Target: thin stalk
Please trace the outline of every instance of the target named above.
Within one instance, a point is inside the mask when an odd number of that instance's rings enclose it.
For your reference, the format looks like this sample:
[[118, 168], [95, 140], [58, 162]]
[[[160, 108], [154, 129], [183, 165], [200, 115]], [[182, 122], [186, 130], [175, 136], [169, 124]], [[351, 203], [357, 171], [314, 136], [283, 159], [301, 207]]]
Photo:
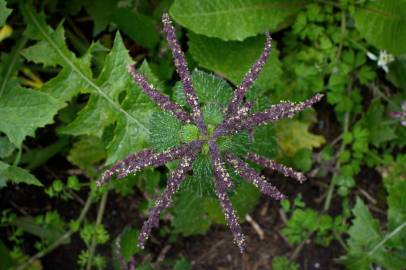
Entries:
[[[99, 205], [99, 207], [96, 220], [96, 227], [100, 226], [100, 225], [102, 221], [106, 205], [108, 196], [108, 191], [106, 191], [103, 195]], [[91, 270], [93, 256], [94, 256], [95, 251], [97, 243], [96, 240], [96, 234], [94, 234], [92, 238], [92, 242], [91, 245], [89, 249], [89, 256], [88, 258], [86, 270]]]
[[371, 256], [380, 248], [389, 240], [404, 229], [406, 226], [406, 222], [405, 222], [400, 225], [394, 230], [390, 233], [385, 236], [372, 250], [368, 252], [367, 256], [369, 257]]
[[[33, 256], [24, 263], [19, 266], [16, 270], [22, 270], [33, 263], [34, 261], [39, 259], [50, 253], [52, 251], [67, 240], [74, 232], [71, 228], [70, 230], [65, 233], [46, 249], [39, 252]], [[90, 191], [86, 202], [76, 222], [80, 225], [83, 221], [90, 208], [92, 202], [92, 198], [90, 193]]]

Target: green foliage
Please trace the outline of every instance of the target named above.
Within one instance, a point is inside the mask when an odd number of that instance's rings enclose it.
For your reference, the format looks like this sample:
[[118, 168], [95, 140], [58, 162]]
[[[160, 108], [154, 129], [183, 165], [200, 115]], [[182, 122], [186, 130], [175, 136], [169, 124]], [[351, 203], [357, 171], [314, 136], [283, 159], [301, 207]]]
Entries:
[[[260, 111], [281, 100], [300, 101], [322, 91], [327, 97], [312, 110], [301, 113], [292, 120], [260, 127], [253, 132], [224, 137], [218, 141], [221, 151], [232, 151], [241, 157], [250, 150], [305, 172], [311, 187], [292, 201], [284, 200], [281, 205], [288, 219], [282, 232], [292, 247], [308, 241], [334, 250], [335, 254], [346, 254], [339, 259], [347, 269], [403, 269], [406, 264], [406, 210], [405, 162], [406, 130], [390, 113], [402, 111], [401, 105], [406, 99], [405, 1], [385, 0], [338, 1], [274, 0], [233, 1], [229, 0], [101, 1], [35, 1], [38, 12], [28, 3], [0, 0], [0, 38], [1, 44], [0, 85], [0, 196], [6, 205], [0, 215], [0, 233], [4, 238], [0, 243], [0, 269], [16, 268], [26, 263], [24, 269], [43, 269], [41, 258], [28, 261], [35, 253], [46, 254], [53, 244], [67, 244], [79, 234], [86, 248], [77, 252], [78, 268], [107, 269], [112, 261], [110, 254], [91, 252], [92, 238], [96, 236], [97, 251], [114, 242], [109, 238], [121, 232], [121, 253], [127, 261], [134, 255], [144, 262], [136, 269], [153, 269], [150, 253], [158, 248], [158, 242], [141, 253], [136, 246], [138, 231], [125, 224], [117, 225], [115, 214], [139, 224], [140, 212], [146, 212], [168, 177], [168, 168], [148, 169], [97, 190], [94, 181], [103, 169], [130, 154], [146, 147], [159, 151], [202, 137], [195, 126], [182, 124], [171, 115], [160, 111], [132, 81], [125, 66], [137, 62], [138, 69], [158, 89], [189, 110], [181, 85], [175, 77], [171, 54], [159, 31], [162, 13], [169, 10], [175, 21], [186, 27], [178, 33], [192, 71], [192, 78], [210, 134], [223, 119], [223, 111], [234, 90], [263, 49], [265, 31], [272, 31], [273, 43], [271, 55], [258, 81], [245, 97], [254, 104], [252, 111]], [[193, 165], [193, 173], [183, 182], [172, 206], [164, 215], [165, 223], [161, 233], [169, 236], [170, 243], [178, 250], [179, 235], [205, 234], [213, 224], [226, 224], [213, 188], [213, 174], [206, 145]], [[232, 173], [236, 189], [229, 192], [241, 221], [258, 202], [258, 190]], [[273, 258], [272, 268], [293, 270], [303, 267], [283, 256]], [[193, 268], [186, 259], [175, 260], [169, 252], [163, 267], [180, 270]], [[104, 209], [100, 200], [108, 192], [109, 198], [101, 225], [96, 226], [94, 209]], [[359, 194], [365, 195], [373, 207], [357, 199], [351, 215], [351, 204]], [[43, 206], [25, 204], [33, 195]], [[124, 198], [129, 201], [129, 211], [120, 212]], [[290, 192], [289, 183], [282, 183], [281, 190]], [[393, 54], [380, 59], [384, 49]], [[379, 208], [379, 216], [370, 211]], [[312, 209], [304, 205], [311, 200]], [[169, 169], [177, 164], [173, 162], [167, 165]], [[369, 58], [372, 52], [377, 60]]]
[[371, 1], [365, 6], [356, 8], [354, 15], [356, 26], [360, 32], [369, 42], [377, 47], [387, 50], [395, 54], [401, 54], [406, 52], [406, 30], [404, 26], [406, 22], [406, 4], [404, 1], [390, 0], [383, 0], [381, 1]]
[[211, 1], [207, 0], [201, 1], [196, 1], [176, 0], [169, 11], [177, 22], [196, 33], [205, 35], [211, 37], [216, 37], [225, 40], [237, 40], [241, 41], [248, 37], [254, 36], [269, 30], [275, 30], [281, 27], [289, 17], [295, 14], [302, 7], [306, 5], [309, 1], [299, 0], [289, 1], [273, 0], [269, 1], [261, 0], [252, 0], [241, 2], [229, 0], [219, 0]]
[[295, 263], [290, 262], [286, 257], [281, 256], [277, 256], [273, 258], [272, 263], [272, 269], [275, 270], [298, 270], [299, 268], [299, 266]]
[[6, 4], [8, 3], [4, 0], [0, 0], [0, 27], [4, 25], [8, 16], [11, 14], [12, 10], [8, 8], [7, 8]]
[[139, 251], [139, 249], [135, 243], [136, 243], [139, 235], [139, 231], [134, 229], [129, 228], [129, 229], [124, 230], [122, 234], [120, 243], [121, 249], [121, 253], [124, 259], [128, 262], [133, 256], [135, 254]]
[[[190, 52], [193, 57], [201, 66], [211, 70], [229, 80], [236, 85], [240, 83], [246, 73], [262, 52], [265, 40], [263, 36], [247, 39], [241, 42], [236, 41], [226, 42], [216, 38], [210, 38], [190, 32], [188, 33]], [[278, 50], [274, 41], [271, 54], [268, 61], [255, 84], [261, 88], [267, 89], [275, 85], [281, 74], [281, 70], [280, 63], [278, 59]]]
[[[404, 255], [404, 241], [398, 242], [402, 235], [405, 236], [406, 219], [402, 220], [402, 224], [397, 223], [396, 227], [391, 227], [389, 232], [385, 235], [380, 229], [378, 221], [373, 218], [366, 205], [358, 198], [355, 206], [353, 210], [354, 218], [353, 223], [348, 232], [350, 237], [348, 244], [349, 250], [347, 255], [340, 259], [350, 269], [370, 269], [370, 265], [373, 263], [379, 264], [387, 269], [402, 269], [406, 262], [406, 258]], [[398, 209], [398, 201], [394, 204], [392, 199], [399, 195], [397, 194], [390, 194], [389, 209], [390, 214], [389, 219], [393, 218], [393, 213], [399, 214]], [[398, 191], [404, 193], [406, 191], [404, 183], [402, 183], [395, 188], [403, 188]], [[389, 223], [394, 222], [390, 220]], [[399, 217], [402, 218], [401, 214]]]

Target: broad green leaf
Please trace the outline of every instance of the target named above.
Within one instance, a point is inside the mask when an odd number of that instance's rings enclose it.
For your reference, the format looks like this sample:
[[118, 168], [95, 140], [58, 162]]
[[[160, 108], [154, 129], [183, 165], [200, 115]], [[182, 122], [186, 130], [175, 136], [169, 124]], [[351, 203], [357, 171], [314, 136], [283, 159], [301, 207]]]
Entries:
[[158, 31], [156, 23], [152, 18], [142, 14], [133, 12], [127, 8], [119, 8], [114, 11], [112, 18], [113, 22], [117, 25], [119, 29], [125, 33], [133, 40], [137, 43], [144, 47], [148, 49], [152, 49], [156, 46], [160, 39], [160, 35]]
[[387, 74], [387, 78], [395, 85], [400, 88], [404, 91], [406, 91], [406, 76], [403, 75], [406, 74], [406, 55], [402, 55], [398, 57], [397, 57], [394, 62], [389, 65], [389, 73]]
[[7, 184], [7, 180], [15, 184], [24, 183], [31, 185], [40, 186], [42, 186], [41, 182], [33, 175], [31, 174], [26, 170], [22, 168], [16, 166], [10, 165], [1, 161], [0, 162], [0, 187], [5, 185], [6, 182]]
[[378, 1], [369, 1], [365, 6], [357, 7], [354, 15], [355, 19], [355, 24], [360, 33], [372, 44], [381, 49], [385, 49], [394, 54], [401, 54], [406, 52], [406, 1], [392, 0], [382, 0]]
[[93, 177], [97, 176], [97, 170], [95, 165], [105, 158], [106, 154], [102, 143], [100, 139], [96, 137], [86, 136], [81, 138], [76, 142], [73, 145], [67, 157], [70, 162], [76, 165], [84, 171], [88, 176]]
[[211, 37], [216, 37], [225, 40], [241, 40], [270, 30], [273, 31], [277, 30], [290, 16], [294, 15], [310, 1], [302, 0], [292, 0], [288, 1], [280, 0], [249, 0], [245, 1], [223, 0], [207, 0], [199, 1], [175, 0], [170, 10], [171, 16], [180, 24], [196, 33], [205, 35]]
[[0, 122], [0, 131], [4, 132], [16, 147], [20, 147], [22, 142], [26, 136], [34, 136], [34, 133], [37, 128], [53, 122], [53, 117], [64, 104], [49, 95], [31, 89], [27, 89], [18, 86], [13, 89], [7, 89], [0, 97], [0, 114], [2, 118]]
[[8, 16], [11, 14], [12, 10], [12, 9], [7, 8], [6, 5], [7, 4], [5, 0], [0, 0], [0, 27], [4, 25]]
[[132, 257], [135, 254], [139, 251], [139, 249], [137, 245], [138, 241], [139, 231], [131, 228], [127, 228], [129, 229], [125, 229], [121, 237], [120, 245], [121, 247], [121, 253], [124, 259], [128, 262]]
[[[103, 68], [98, 78], [94, 81], [90, 68], [89, 62], [90, 54], [86, 55], [82, 58], [76, 58], [74, 54], [69, 51], [64, 41], [63, 30], [60, 24], [55, 31], [45, 24], [44, 17], [36, 13], [27, 5], [21, 5], [21, 10], [28, 25], [26, 35], [40, 42], [25, 50], [25, 54], [29, 59], [44, 64], [55, 64], [68, 70], [66, 74], [72, 74], [76, 76], [73, 82], [80, 84], [77, 88], [87, 88], [87, 92], [91, 93], [89, 102], [79, 114], [77, 118], [61, 131], [65, 133], [76, 135], [90, 135], [101, 137], [106, 127], [114, 125], [114, 132], [111, 140], [107, 146], [107, 164], [111, 164], [132, 152], [139, 150], [145, 146], [148, 136], [148, 121], [154, 107], [149, 100], [132, 81], [126, 69], [127, 65], [133, 63], [127, 51], [119, 34], [116, 35], [113, 47], [105, 59]], [[47, 47], [52, 57], [51, 61], [35, 48], [38, 44]], [[145, 63], [139, 70], [146, 74], [149, 80], [153, 76]]]
[[166, 112], [154, 112], [150, 120], [150, 142], [152, 146], [157, 152], [161, 152], [176, 146], [180, 144], [180, 140], [181, 122], [176, 118], [170, 114]]
[[[229, 80], [236, 85], [240, 83], [245, 75], [261, 54], [264, 47], [265, 38], [262, 36], [250, 38], [241, 42], [236, 41], [226, 42], [216, 38], [210, 38], [189, 32], [189, 49], [194, 59], [198, 62], [200, 66], [204, 67]], [[255, 84], [257, 87], [268, 89], [275, 85], [275, 84], [282, 73], [280, 61], [278, 59], [278, 52], [274, 43], [271, 54], [257, 80]]]
[[278, 145], [282, 152], [283, 153], [288, 156], [293, 156], [298, 150], [303, 148], [312, 150], [312, 148], [316, 148], [320, 146], [325, 143], [324, 137], [320, 135], [314, 135], [308, 131], [310, 123], [306, 123], [295, 120], [278, 121], [276, 125], [276, 130]]
[[216, 198], [204, 197], [199, 197], [187, 192], [179, 192], [175, 200], [173, 212], [174, 216], [172, 224], [176, 233], [181, 233], [185, 236], [207, 233], [207, 231], [213, 222], [222, 223], [223, 221], [223, 214]]

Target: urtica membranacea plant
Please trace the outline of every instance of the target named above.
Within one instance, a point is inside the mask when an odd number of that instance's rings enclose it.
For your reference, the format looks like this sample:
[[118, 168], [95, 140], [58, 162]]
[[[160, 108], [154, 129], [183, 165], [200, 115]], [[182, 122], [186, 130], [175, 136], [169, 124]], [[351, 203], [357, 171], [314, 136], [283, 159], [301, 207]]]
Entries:
[[175, 36], [175, 29], [168, 14], [162, 15], [163, 30], [173, 56], [175, 66], [183, 87], [183, 93], [187, 106], [181, 106], [159, 91], [132, 65], [128, 65], [128, 71], [134, 81], [147, 96], [162, 109], [180, 121], [184, 127], [185, 135], [196, 134], [188, 137], [179, 145], [159, 152], [151, 148], [130, 155], [123, 160], [118, 162], [105, 172], [97, 182], [98, 187], [109, 181], [115, 176], [120, 179], [150, 166], [156, 167], [164, 165], [172, 161], [179, 160], [176, 168], [170, 173], [165, 190], [156, 200], [154, 207], [150, 210], [148, 218], [144, 223], [138, 239], [138, 245], [143, 248], [153, 229], [159, 225], [160, 214], [169, 207], [175, 194], [187, 176], [193, 173], [193, 163], [201, 152], [206, 153], [210, 160], [214, 181], [214, 191], [219, 201], [227, 223], [241, 252], [244, 252], [245, 240], [236, 214], [228, 194], [235, 188], [230, 171], [256, 186], [263, 193], [276, 200], [280, 200], [286, 197], [250, 164], [254, 164], [277, 171], [288, 177], [294, 178], [301, 183], [306, 180], [305, 175], [255, 152], [237, 153], [227, 150], [222, 150], [218, 143], [221, 138], [234, 135], [243, 132], [248, 132], [251, 137], [257, 127], [269, 124], [283, 118], [288, 118], [320, 101], [323, 95], [317, 94], [303, 102], [298, 103], [287, 101], [273, 105], [262, 111], [252, 112], [253, 103], [246, 98], [246, 93], [253, 85], [268, 59], [272, 45], [272, 39], [269, 33], [265, 33], [265, 45], [262, 53], [246, 74], [238, 87], [234, 90], [228, 103], [224, 108], [219, 108], [222, 114], [222, 120], [218, 125], [214, 126], [205, 122], [205, 116], [201, 108], [183, 52]]

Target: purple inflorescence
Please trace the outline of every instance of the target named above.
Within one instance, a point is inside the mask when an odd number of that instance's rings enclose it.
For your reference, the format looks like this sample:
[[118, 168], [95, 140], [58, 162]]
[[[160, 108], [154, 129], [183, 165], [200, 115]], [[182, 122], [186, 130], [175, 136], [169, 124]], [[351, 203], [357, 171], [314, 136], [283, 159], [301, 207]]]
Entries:
[[246, 163], [231, 153], [227, 153], [225, 156], [227, 162], [231, 164], [234, 169], [239, 175], [253, 184], [263, 193], [271, 197], [276, 200], [281, 200], [286, 197], [274, 186], [267, 182], [266, 182], [265, 178], [258, 173]]
[[239, 85], [235, 91], [231, 101], [228, 106], [226, 113], [227, 116], [234, 115], [238, 109], [246, 93], [256, 80], [260, 72], [263, 68], [269, 56], [272, 45], [272, 39], [269, 33], [265, 33], [266, 41], [263, 52], [256, 62], [255, 62], [247, 73], [244, 78], [240, 85]]
[[170, 18], [168, 14], [164, 12], [162, 19], [164, 27], [163, 29], [174, 59], [175, 66], [183, 85], [185, 96], [188, 103], [192, 109], [192, 117], [200, 131], [205, 135], [207, 135], [207, 128], [203, 120], [203, 116], [199, 104], [198, 99], [193, 87], [191, 77], [185, 58], [184, 54], [180, 46], [177, 41], [175, 30], [173, 26]]
[[[149, 166], [160, 166], [174, 160], [180, 160], [178, 166], [171, 174], [167, 182], [167, 187], [155, 203], [154, 207], [150, 210], [148, 219], [144, 223], [139, 238], [139, 246], [144, 247], [146, 241], [150, 235], [153, 228], [158, 227], [160, 215], [171, 204], [172, 198], [192, 167], [192, 163], [200, 152], [207, 154], [207, 147], [213, 170], [215, 192], [222, 208], [228, 225], [233, 233], [234, 239], [242, 253], [245, 246], [244, 237], [239, 222], [228, 195], [228, 191], [232, 191], [234, 184], [225, 166], [225, 162], [229, 163], [234, 171], [249, 182], [253, 184], [263, 193], [277, 200], [284, 199], [284, 195], [280, 192], [262, 176], [244, 161], [232, 153], [222, 153], [217, 143], [217, 138], [245, 130], [252, 131], [258, 126], [270, 123], [283, 118], [292, 117], [298, 112], [310, 107], [321, 99], [322, 95], [318, 94], [303, 102], [298, 103], [290, 102], [281, 102], [261, 112], [250, 113], [253, 104], [249, 101], [243, 103], [245, 94], [256, 80], [270, 53], [272, 39], [267, 32], [264, 51], [245, 76], [242, 82], [235, 91], [225, 111], [224, 121], [216, 127], [212, 133], [208, 135], [208, 130], [204, 122], [197, 96], [193, 88], [190, 74], [182, 51], [176, 39], [175, 32], [168, 14], [164, 14], [162, 18], [165, 34], [172, 52], [176, 68], [182, 82], [187, 102], [192, 110], [191, 116], [180, 106], [158, 91], [148, 83], [144, 76], [140, 75], [132, 65], [128, 66], [128, 70], [136, 84], [162, 109], [171, 113], [185, 124], [195, 124], [200, 132], [200, 139], [174, 147], [158, 154], [149, 148], [134, 154], [130, 155], [125, 159], [116, 163], [111, 169], [104, 172], [97, 182], [98, 187], [106, 183], [115, 175], [118, 179], [137, 172]], [[274, 170], [302, 182], [306, 179], [303, 174], [283, 165], [253, 153], [246, 153], [244, 159]]]
[[302, 183], [307, 180], [304, 174], [300, 172], [298, 172], [289, 167], [287, 167], [274, 161], [275, 160], [270, 160], [257, 154], [253, 153], [247, 153], [246, 158], [247, 159], [263, 167], [278, 171], [287, 177], [293, 178]]
[[146, 94], [162, 109], [171, 113], [181, 121], [184, 123], [191, 123], [191, 119], [189, 114], [178, 104], [174, 102], [170, 101], [169, 97], [161, 93], [148, 83], [146, 79], [143, 75], [139, 74], [133, 65], [128, 65], [128, 71], [133, 79], [141, 89]]
[[154, 227], [158, 227], [159, 221], [160, 213], [170, 205], [173, 196], [186, 176], [188, 171], [192, 168], [192, 164], [198, 153], [199, 152], [195, 150], [186, 154], [181, 160], [179, 164], [175, 170], [171, 174], [167, 182], [166, 188], [162, 195], [155, 201], [155, 206], [151, 210], [148, 218], [146, 222], [144, 222], [142, 229], [139, 236], [139, 246], [144, 249], [145, 242], [149, 237], [151, 231]]

